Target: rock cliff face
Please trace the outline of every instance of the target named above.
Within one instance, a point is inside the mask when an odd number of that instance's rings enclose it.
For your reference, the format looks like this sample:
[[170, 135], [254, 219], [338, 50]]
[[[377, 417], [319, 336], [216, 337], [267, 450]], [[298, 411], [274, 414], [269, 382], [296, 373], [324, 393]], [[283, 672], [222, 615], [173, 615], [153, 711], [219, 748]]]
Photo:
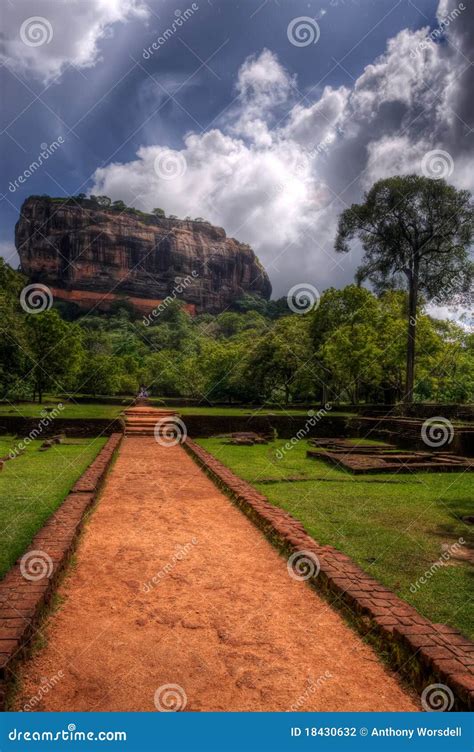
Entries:
[[180, 299], [197, 312], [220, 312], [244, 293], [258, 293], [268, 299], [271, 293], [271, 286], [267, 275], [251, 248], [227, 236], [223, 229], [201, 222], [160, 218], [138, 212], [124, 212], [98, 207], [91, 200], [55, 199], [47, 197], [30, 197], [24, 202], [15, 231], [15, 238], [23, 272], [33, 281], [50, 286], [56, 299], [72, 301], [85, 310], [95, 308], [106, 310], [116, 300], [126, 300], [142, 312], [149, 312], [168, 296]]

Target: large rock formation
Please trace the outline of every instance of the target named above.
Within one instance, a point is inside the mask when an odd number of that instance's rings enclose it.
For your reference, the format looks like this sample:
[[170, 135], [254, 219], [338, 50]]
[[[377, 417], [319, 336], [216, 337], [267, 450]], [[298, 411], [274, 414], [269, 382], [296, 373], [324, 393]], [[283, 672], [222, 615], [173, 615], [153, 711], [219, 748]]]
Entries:
[[15, 232], [16, 246], [20, 256], [22, 270], [32, 281], [49, 285], [56, 299], [74, 302], [84, 310], [95, 308], [106, 310], [116, 301], [125, 299], [141, 312], [147, 313], [168, 297], [175, 297], [187, 303], [190, 310], [220, 312], [244, 293], [258, 293], [268, 299], [272, 290], [268, 276], [250, 247], [226, 236], [224, 229], [201, 222], [156, 217], [133, 210], [122, 211], [102, 208], [90, 200], [60, 199], [31, 196], [24, 202]]

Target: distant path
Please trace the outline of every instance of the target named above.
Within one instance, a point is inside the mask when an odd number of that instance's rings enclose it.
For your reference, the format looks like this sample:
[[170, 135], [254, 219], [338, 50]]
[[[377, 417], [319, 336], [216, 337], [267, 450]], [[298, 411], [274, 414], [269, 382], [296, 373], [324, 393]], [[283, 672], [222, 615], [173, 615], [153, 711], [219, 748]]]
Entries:
[[[46, 624], [47, 643], [25, 666], [16, 706], [18, 710], [37, 692], [41, 683], [62, 671], [64, 675], [34, 708], [49, 711], [153, 711], [155, 690], [166, 684], [179, 685], [187, 695], [186, 710], [253, 711], [288, 710], [298, 702], [300, 710], [409, 711], [418, 707], [376, 656], [344, 622], [340, 616], [306, 584], [289, 578], [285, 561], [236, 507], [220, 492], [180, 446], [164, 448], [151, 437], [125, 437], [101, 497], [78, 547], [76, 567], [72, 567], [59, 592], [67, 599]], [[155, 576], [156, 584], [146, 593], [142, 587]]]

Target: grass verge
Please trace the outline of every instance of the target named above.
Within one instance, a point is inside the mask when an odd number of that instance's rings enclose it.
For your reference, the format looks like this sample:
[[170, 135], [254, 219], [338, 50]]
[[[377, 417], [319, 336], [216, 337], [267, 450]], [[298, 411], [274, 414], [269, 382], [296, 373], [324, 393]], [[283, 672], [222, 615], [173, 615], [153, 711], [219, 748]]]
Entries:
[[[275, 453], [287, 443], [280, 441], [250, 447], [227, 445], [223, 439], [202, 439], [197, 442], [270, 499], [272, 503], [286, 510], [302, 522], [309, 534], [322, 544], [329, 544], [349, 555], [366, 571], [411, 604], [422, 614], [433, 621], [454, 626], [474, 639], [473, 567], [467, 557], [472, 554], [474, 539], [472, 526], [461, 519], [473, 513], [472, 494], [472, 475], [467, 473], [426, 473], [354, 476], [326, 464], [323, 460], [306, 458], [307, 441], [300, 441], [279, 460]], [[461, 539], [465, 542], [457, 547], [461, 557], [443, 558], [450, 547]], [[287, 481], [291, 478], [302, 478], [292, 482]]]
[[[94, 439], [75, 439], [52, 447], [46, 451], [40, 452], [41, 441], [32, 441], [21, 456], [5, 462], [0, 477], [0, 579], [30, 544], [33, 537], [64, 499], [76, 481], [92, 461], [105, 443], [105, 437]], [[0, 456], [6, 456], [11, 448], [15, 446], [15, 438], [3, 436], [0, 440]]]

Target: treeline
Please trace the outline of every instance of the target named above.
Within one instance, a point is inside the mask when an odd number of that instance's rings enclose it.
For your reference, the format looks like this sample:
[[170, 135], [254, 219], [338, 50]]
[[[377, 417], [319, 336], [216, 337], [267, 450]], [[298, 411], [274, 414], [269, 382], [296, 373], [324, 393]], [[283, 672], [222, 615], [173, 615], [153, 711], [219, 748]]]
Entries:
[[[329, 289], [322, 294], [318, 308], [303, 314], [292, 313], [284, 300], [268, 302], [247, 296], [236, 304], [235, 309], [217, 315], [203, 314], [191, 318], [175, 300], [147, 326], [124, 305], [109, 314], [88, 314], [68, 321], [68, 311], [60, 305], [40, 313], [25, 313], [20, 303], [20, 293], [28, 281], [1, 261], [0, 266], [0, 310], [3, 332], [0, 347], [0, 392], [2, 399], [42, 399], [43, 393], [105, 395], [135, 394], [145, 384], [153, 396], [190, 397], [212, 402], [281, 403], [299, 402], [395, 402], [403, 396], [405, 373], [407, 297], [404, 292], [386, 292], [379, 296], [353, 284], [341, 290]], [[474, 399], [474, 336], [452, 322], [432, 319], [421, 305], [417, 318], [417, 359], [414, 395], [416, 401], [469, 402]]]
[[[130, 214], [141, 220], [148, 223], [153, 222], [156, 218], [160, 219], [179, 220], [179, 216], [172, 214], [166, 215], [166, 212], [161, 208], [154, 208], [151, 212], [147, 212], [137, 209], [136, 207], [127, 205], [123, 200], [113, 200], [109, 197], [105, 195], [87, 195], [83, 192], [76, 195], [68, 197], [52, 197], [47, 194], [32, 195], [28, 198], [46, 200], [52, 204], [62, 204], [72, 206], [70, 207], [79, 206], [88, 209], [103, 210], [107, 210], [115, 212], [119, 214]], [[211, 223], [203, 217], [196, 217], [186, 216], [180, 221], [189, 222], [189, 221], [210, 225]]]

